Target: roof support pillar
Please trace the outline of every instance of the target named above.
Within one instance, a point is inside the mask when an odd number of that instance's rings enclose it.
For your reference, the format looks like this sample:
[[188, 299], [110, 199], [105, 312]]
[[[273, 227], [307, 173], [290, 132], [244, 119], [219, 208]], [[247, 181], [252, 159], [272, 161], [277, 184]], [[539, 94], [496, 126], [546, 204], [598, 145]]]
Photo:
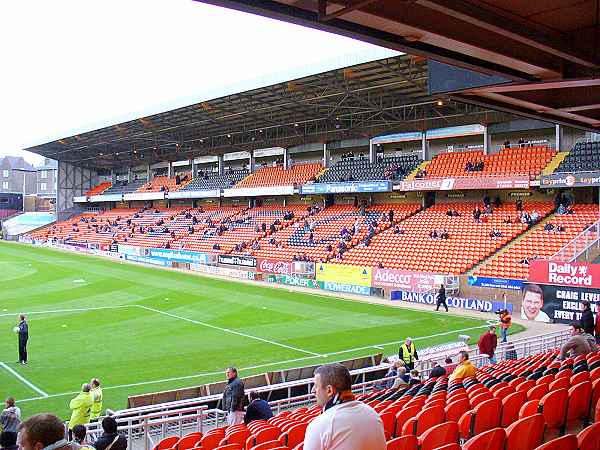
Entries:
[[168, 164], [168, 177], [171, 178], [173, 177], [173, 165], [171, 161], [169, 161]]
[[427, 131], [423, 131], [422, 133], [421, 140], [421, 157], [423, 161], [429, 160], [428, 159], [428, 146], [427, 135]]
[[284, 170], [288, 170], [290, 165], [289, 154], [289, 149], [286, 147], [285, 146], [283, 153], [283, 166]]
[[491, 139], [491, 134], [489, 133], [488, 126], [484, 124], [483, 135], [483, 151], [484, 155], [488, 155], [490, 153]]
[[149, 182], [150, 182], [151, 178], [151, 169], [149, 164], [147, 165], [146, 176], [146, 181]]
[[250, 152], [249, 163], [249, 171], [250, 173], [254, 173], [255, 167], [255, 158], [252, 152]]
[[224, 155], [220, 154], [222, 155], [218, 155], [218, 173], [220, 176], [224, 175]]
[[556, 123], [555, 128], [555, 145], [556, 151], [560, 151], [562, 150], [563, 140], [563, 129], [561, 125]]
[[376, 147], [373, 143], [372, 139], [370, 139], [369, 142], [369, 161], [370, 163], [374, 163], [376, 160]]
[[323, 165], [325, 168], [329, 168], [330, 158], [329, 152], [327, 146], [327, 142], [323, 143]]
[[128, 167], [127, 178], [128, 183], [131, 183], [133, 180], [133, 176], [131, 167]]
[[117, 181], [117, 177], [116, 173], [112, 168], [111, 170], [111, 184], [114, 185], [115, 185]]
[[191, 165], [192, 177], [193, 178], [191, 179], [196, 178], [197, 174], [197, 167], [195, 162], [195, 158], [192, 158], [190, 161]]

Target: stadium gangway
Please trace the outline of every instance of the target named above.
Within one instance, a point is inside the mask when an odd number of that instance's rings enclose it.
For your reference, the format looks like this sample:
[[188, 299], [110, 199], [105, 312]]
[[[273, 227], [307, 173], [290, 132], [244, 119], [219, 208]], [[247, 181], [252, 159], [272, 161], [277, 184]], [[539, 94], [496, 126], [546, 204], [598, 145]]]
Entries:
[[589, 249], [595, 245], [598, 247], [600, 246], [600, 220], [588, 227], [569, 242], [553, 255], [550, 257], [550, 261], [565, 262], [571, 262], [576, 261], [579, 257], [585, 253], [585, 259], [587, 262]]

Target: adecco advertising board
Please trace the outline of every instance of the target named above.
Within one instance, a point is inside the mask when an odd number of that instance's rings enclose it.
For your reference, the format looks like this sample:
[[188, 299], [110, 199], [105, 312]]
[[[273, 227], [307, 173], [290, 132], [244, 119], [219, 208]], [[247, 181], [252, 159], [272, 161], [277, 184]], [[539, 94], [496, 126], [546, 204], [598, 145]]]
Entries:
[[366, 286], [371, 287], [372, 271], [372, 267], [370, 267], [369, 267], [322, 263], [323, 264], [317, 264], [316, 271], [316, 277], [317, 281], [322, 282], [336, 283], [341, 284], [359, 286]]
[[393, 269], [384, 269], [374, 268], [372, 271], [372, 287], [393, 288], [416, 292], [426, 292], [434, 289], [444, 282], [444, 275], [421, 273], [405, 271]]

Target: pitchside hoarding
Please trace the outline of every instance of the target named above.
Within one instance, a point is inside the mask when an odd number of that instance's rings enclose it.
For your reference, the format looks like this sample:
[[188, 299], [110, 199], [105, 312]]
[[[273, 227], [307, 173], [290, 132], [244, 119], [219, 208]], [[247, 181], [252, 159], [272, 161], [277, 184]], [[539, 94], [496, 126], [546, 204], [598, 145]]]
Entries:
[[[486, 312], [494, 312], [498, 310], [506, 308], [512, 313], [513, 306], [508, 302], [505, 307], [503, 302], [494, 301], [474, 298], [452, 297], [447, 297], [447, 303], [450, 308], [456, 308]], [[435, 306], [437, 302], [437, 293], [423, 293], [400, 290], [391, 292], [391, 300], [402, 301], [412, 303], [417, 303]]]
[[323, 183], [312, 183], [301, 186], [300, 190], [300, 194], [304, 195], [309, 194], [324, 194], [347, 193], [361, 193], [384, 192], [388, 192], [392, 190], [392, 185], [390, 181], [375, 181], [373, 182], [345, 182]]
[[560, 262], [541, 260], [537, 260], [530, 263], [529, 268], [529, 282], [540, 284], [548, 284], [575, 287], [600, 288], [600, 264], [596, 264]]
[[561, 173], [556, 173], [549, 175], [543, 175], [540, 179], [540, 187], [545, 188], [564, 188], [575, 187], [598, 186], [600, 185], [600, 171], [591, 171], [589, 172]]
[[522, 289], [523, 283], [521, 280], [508, 279], [500, 278], [484, 277], [476, 276], [468, 276], [468, 283], [470, 286], [490, 288], [513, 290], [518, 291]]
[[218, 262], [221, 264], [233, 265], [237, 265], [247, 267], [256, 267], [257, 262], [256, 258], [247, 256], [222, 255], [221, 255], [218, 255]]
[[444, 275], [431, 274], [427, 273], [421, 273], [391, 269], [386, 269], [374, 268], [372, 271], [372, 287], [392, 288], [416, 292], [426, 292], [434, 289], [444, 282]]
[[[334, 264], [318, 263], [316, 269], [316, 279], [320, 282], [346, 285], [371, 287], [372, 271], [371, 267]], [[337, 290], [333, 288], [328, 290]]]
[[473, 177], [441, 178], [431, 179], [415, 179], [407, 182], [403, 181], [394, 186], [394, 190], [403, 191], [439, 191], [462, 190], [497, 189], [528, 189], [530, 186], [530, 180], [528, 176], [515, 175], [511, 177], [497, 177], [493, 176]]

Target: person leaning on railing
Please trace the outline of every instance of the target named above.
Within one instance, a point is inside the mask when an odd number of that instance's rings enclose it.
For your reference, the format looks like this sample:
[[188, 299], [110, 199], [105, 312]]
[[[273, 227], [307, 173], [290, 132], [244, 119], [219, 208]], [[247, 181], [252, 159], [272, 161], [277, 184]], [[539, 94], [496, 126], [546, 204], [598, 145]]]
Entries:
[[510, 328], [512, 325], [512, 317], [510, 313], [507, 309], [503, 309], [500, 313], [499, 317], [500, 321], [500, 332], [503, 344], [507, 342], [508, 333]]

